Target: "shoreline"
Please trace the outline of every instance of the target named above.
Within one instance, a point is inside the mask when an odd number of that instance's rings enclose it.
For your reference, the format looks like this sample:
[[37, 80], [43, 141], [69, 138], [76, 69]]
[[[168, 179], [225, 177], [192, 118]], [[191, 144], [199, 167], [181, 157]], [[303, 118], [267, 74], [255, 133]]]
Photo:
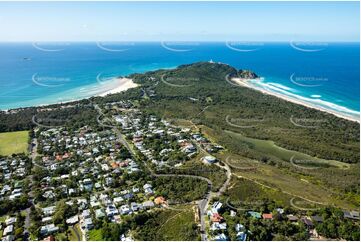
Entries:
[[106, 91], [100, 93], [94, 96], [99, 96], [103, 97], [109, 95], [109, 94], [113, 94], [128, 90], [128, 89], [137, 87], [139, 85], [135, 83], [134, 83], [132, 79], [124, 77], [119, 77], [121, 78], [116, 78], [114, 79], [120, 83], [116, 86], [116, 87]]
[[[87, 87], [81, 87], [79, 91], [81, 93], [88, 93], [90, 94], [82, 97], [74, 98], [70, 100], [45, 103], [19, 107], [11, 108], [0, 110], [1, 111], [7, 112], [11, 110], [24, 109], [34, 107], [41, 108], [50, 105], [59, 105], [79, 101], [84, 99], [88, 99], [92, 97], [104, 97], [108, 95], [117, 93], [125, 91], [131, 88], [134, 88], [139, 86], [138, 84], [134, 83], [132, 79], [125, 77], [118, 77], [105, 81], [97, 80], [97, 86], [93, 84]], [[271, 95], [284, 100], [290, 102], [331, 114], [340, 118], [355, 122], [360, 123], [360, 119], [353, 116], [332, 110], [310, 102], [292, 97], [288, 95], [268, 90], [255, 85], [251, 82], [259, 79], [253, 79], [231, 78], [231, 80], [227, 80], [230, 84], [241, 86], [255, 90], [267, 95]], [[71, 90], [77, 92], [79, 90]]]
[[297, 104], [320, 111], [325, 112], [344, 119], [355, 122], [360, 123], [360, 120], [350, 115], [345, 114], [337, 112], [337, 111], [326, 109], [328, 108], [321, 107], [315, 104], [310, 103], [306, 101], [300, 100], [296, 100], [295, 98], [279, 93], [270, 91], [253, 85], [250, 81], [254, 80], [255, 79], [250, 79], [232, 78], [231, 81], [240, 86], [241, 86], [255, 90], [259, 91], [264, 94], [271, 95], [284, 100], [290, 102]]
[[[12, 108], [5, 109], [1, 109], [0, 111], [7, 112], [11, 110], [19, 110], [29, 108], [43, 108], [50, 105], [62, 105], [62, 104], [66, 105], [69, 103], [75, 102], [93, 97], [104, 97], [110, 94], [115, 94], [138, 86], [138, 84], [134, 83], [132, 79], [124, 77], [117, 77], [110, 80], [102, 82], [98, 81], [97, 87], [92, 84], [91, 90], [95, 88], [99, 91], [88, 96], [74, 98], [69, 100], [61, 101], [57, 101], [32, 105]], [[81, 87], [78, 91], [78, 89], [73, 90], [69, 90], [69, 92], [76, 91], [81, 93], [86, 91], [86, 87]], [[92, 91], [88, 90], [90, 92]]]

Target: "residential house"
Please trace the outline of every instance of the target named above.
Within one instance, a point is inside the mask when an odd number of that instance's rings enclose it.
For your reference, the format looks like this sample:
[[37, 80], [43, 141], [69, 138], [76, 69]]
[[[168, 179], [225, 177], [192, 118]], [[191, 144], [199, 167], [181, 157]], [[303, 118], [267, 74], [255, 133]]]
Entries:
[[221, 230], [225, 230], [227, 229], [227, 225], [224, 221], [224, 223], [215, 222], [213, 223], [212, 224], [210, 228], [210, 230], [214, 231]]
[[131, 205], [131, 210], [133, 211], [137, 211], [143, 209], [142, 204], [137, 204], [139, 203], [132, 202]]
[[44, 214], [45, 215], [49, 215], [47, 216], [54, 214], [55, 212], [56, 207], [55, 206], [51, 206], [49, 207], [43, 208], [42, 210]]
[[15, 223], [16, 223], [17, 219], [16, 217], [11, 217], [7, 219], [6, 218], [5, 222], [7, 226], [11, 225]]
[[130, 205], [125, 204], [127, 205], [122, 205], [120, 208], [120, 212], [122, 215], [126, 215], [131, 213], [132, 212], [129, 206]]
[[89, 230], [93, 228], [94, 227], [93, 222], [91, 218], [88, 218], [84, 219], [84, 220], [82, 224], [82, 228], [86, 230]]
[[113, 200], [113, 202], [117, 205], [122, 204], [123, 200], [124, 201], [123, 197], [115, 197]]
[[214, 213], [218, 213], [222, 207], [223, 204], [220, 202], [218, 201], [214, 203], [211, 208], [211, 211], [214, 215]]
[[262, 216], [262, 218], [268, 220], [272, 220], [273, 219], [273, 215], [270, 213], [263, 213]]
[[298, 221], [298, 217], [291, 214], [289, 215], [287, 215], [287, 217], [290, 222], [297, 222]]
[[144, 209], [150, 209], [154, 207], [156, 205], [151, 201], [144, 201], [142, 205]]
[[301, 221], [306, 225], [308, 229], [312, 229], [314, 226], [314, 225], [311, 220], [305, 217], [301, 218]]
[[98, 209], [96, 210], [95, 211], [95, 216], [97, 219], [101, 219], [101, 218], [105, 217], [105, 214], [102, 209]]
[[14, 225], [10, 225], [6, 227], [3, 232], [3, 236], [5, 236], [13, 234], [14, 230]]
[[219, 234], [216, 235], [216, 237], [215, 235], [213, 239], [216, 241], [227, 241], [228, 239], [228, 237], [223, 233]]
[[47, 224], [49, 225], [42, 226], [40, 229], [40, 233], [43, 235], [45, 235], [53, 233], [58, 231], [59, 229], [59, 227], [58, 227], [53, 224]]
[[359, 212], [357, 211], [344, 211], [344, 218], [345, 218], [351, 219], [358, 220], [360, 219], [359, 214]]
[[317, 215], [313, 215], [315, 216], [311, 216], [311, 220], [314, 222], [318, 223], [322, 223], [323, 222], [323, 218]]
[[76, 216], [71, 217], [67, 219], [66, 218], [66, 223], [69, 225], [73, 225], [77, 223], [78, 223], [79, 220], [78, 215], [74, 215]]

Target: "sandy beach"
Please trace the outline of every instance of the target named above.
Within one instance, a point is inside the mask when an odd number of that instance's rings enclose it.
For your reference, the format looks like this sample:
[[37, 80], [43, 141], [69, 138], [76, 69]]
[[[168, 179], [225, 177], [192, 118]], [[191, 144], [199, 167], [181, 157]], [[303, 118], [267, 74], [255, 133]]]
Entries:
[[116, 78], [116, 82], [114, 82], [114, 88], [111, 89], [100, 93], [95, 96], [105, 96], [109, 94], [119, 93], [120, 92], [128, 90], [128, 89], [137, 87], [138, 85], [131, 80], [133, 79], [123, 77], [121, 78]]
[[309, 108], [317, 109], [317, 110], [329, 113], [341, 118], [360, 123], [360, 120], [350, 115], [345, 114], [341, 113], [321, 107], [303, 100], [298, 99], [282, 94], [266, 90], [256, 86], [252, 85], [251, 80], [247, 79], [237, 78], [232, 78], [231, 81], [241, 86], [253, 89], [269, 95], [275, 96], [284, 100], [291, 102], [308, 107]]
[[[103, 97], [110, 94], [113, 94], [128, 90], [128, 89], [137, 87], [139, 85], [135, 83], [130, 78], [120, 77], [121, 78], [116, 78], [106, 81], [93, 84], [83, 87], [67, 91], [67, 92], [62, 94], [62, 97], [66, 97], [54, 102], [40, 102], [36, 104], [32, 105], [28, 105], [24, 104], [23, 108], [34, 106], [41, 108], [43, 108], [48, 105], [61, 104], [67, 105], [69, 103], [85, 99], [96, 96], [100, 96]], [[2, 111], [8, 112], [11, 109], [3, 109]], [[17, 107], [12, 109], [18, 109]], [[77, 94], [78, 96], [74, 98]], [[72, 98], [65, 98], [70, 97]]]

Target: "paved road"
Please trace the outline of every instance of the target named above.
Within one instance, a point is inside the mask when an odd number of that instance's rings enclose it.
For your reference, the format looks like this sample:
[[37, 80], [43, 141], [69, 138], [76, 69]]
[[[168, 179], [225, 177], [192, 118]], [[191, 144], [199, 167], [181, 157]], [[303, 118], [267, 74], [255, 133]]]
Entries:
[[24, 210], [26, 214], [24, 224], [25, 231], [29, 231], [30, 223], [30, 207]]
[[[207, 178], [201, 176], [181, 174], [157, 174], [150, 168], [145, 160], [143, 160], [144, 165], [150, 172], [153, 176], [158, 177], [187, 177], [195, 179], [199, 179], [208, 182], [208, 189], [207, 193], [203, 199], [198, 202], [199, 213], [201, 229], [201, 240], [204, 241], [208, 240], [206, 230], [205, 221], [206, 211], [209, 203], [211, 199], [214, 195], [219, 195], [223, 193], [226, 189], [229, 183], [231, 176], [231, 171], [228, 165], [222, 163], [226, 167], [220, 167], [227, 170], [227, 180], [216, 194], [212, 193], [211, 190], [213, 185], [211, 181]], [[136, 155], [128, 142], [124, 137], [124, 136], [116, 126], [108, 125], [103, 123], [100, 119], [101, 116], [104, 116], [104, 120], [109, 120], [104, 114], [99, 106], [96, 103], [94, 106], [100, 114], [97, 117], [98, 123], [104, 127], [112, 128], [115, 132], [117, 134], [118, 138], [135, 158]], [[210, 154], [201, 147], [198, 145], [197, 141], [196, 143], [200, 150], [206, 154]]]
[[218, 189], [217, 196], [218, 196], [222, 195], [226, 190], [229, 185], [232, 175], [231, 169], [228, 164], [227, 164], [224, 162], [220, 160], [219, 162], [223, 164], [223, 166], [222, 167], [219, 163], [215, 164], [221, 168], [226, 170], [227, 179], [219, 190]]
[[129, 144], [126, 140], [124, 136], [116, 126], [112, 125], [103, 124], [105, 123], [99, 119], [101, 118], [99, 117], [104, 116], [104, 120], [110, 121], [110, 119], [106, 117], [104, 113], [102, 111], [100, 107], [96, 104], [94, 106], [96, 110], [100, 113], [99, 114], [97, 117], [97, 121], [101, 126], [109, 128], [112, 128], [113, 130], [117, 135], [119, 140], [129, 151], [134, 157], [135, 155]]
[[37, 163], [36, 163], [35, 159], [38, 155], [37, 151], [38, 141], [37, 143], [37, 138], [34, 138], [33, 137], [32, 142], [34, 145], [33, 147], [32, 145], [31, 153], [31, 157], [33, 165], [39, 167], [43, 169], [48, 169], [44, 166], [40, 165]]
[[82, 237], [79, 233], [77, 229], [75, 228], [75, 224], [74, 226], [70, 227], [73, 231], [75, 234], [77, 238], [77, 241], [81, 241], [82, 240], [81, 236]]

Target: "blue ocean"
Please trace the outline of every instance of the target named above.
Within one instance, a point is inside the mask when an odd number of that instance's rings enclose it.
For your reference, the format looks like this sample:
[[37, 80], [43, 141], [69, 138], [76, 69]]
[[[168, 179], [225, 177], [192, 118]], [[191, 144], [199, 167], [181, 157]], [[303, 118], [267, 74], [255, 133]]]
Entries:
[[318, 105], [324, 108], [354, 116], [359, 116], [360, 106], [360, 52], [359, 43], [328, 43], [323, 45], [292, 43], [220, 43], [193, 42], [181, 43], [158, 42], [144, 43], [140, 42], [116, 43], [108, 43], [90, 42], [86, 43], [0, 43], [0, 110], [62, 102], [84, 98], [98, 94], [107, 82], [118, 76], [123, 76], [133, 73], [141, 73], [162, 68], [173, 68], [181, 64], [212, 60], [216, 62], [226, 63], [240, 69], [248, 69], [256, 72], [263, 80], [255, 84], [262, 88]]

